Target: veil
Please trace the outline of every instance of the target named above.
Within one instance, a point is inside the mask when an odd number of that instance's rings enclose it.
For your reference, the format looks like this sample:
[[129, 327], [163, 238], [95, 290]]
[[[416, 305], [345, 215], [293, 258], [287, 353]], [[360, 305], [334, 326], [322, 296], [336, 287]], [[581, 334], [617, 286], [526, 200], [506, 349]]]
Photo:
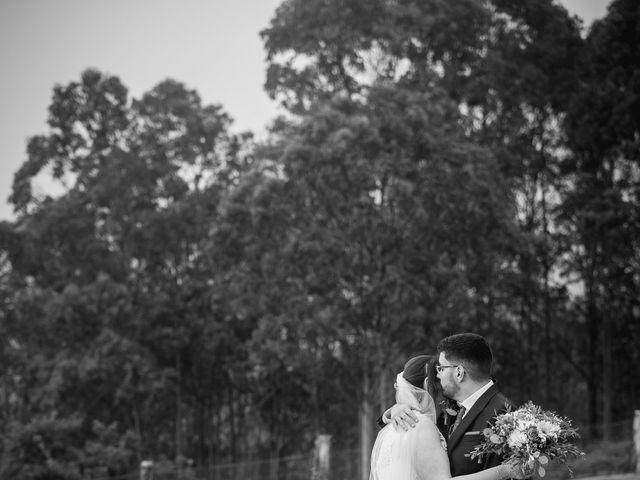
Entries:
[[429, 445], [436, 438], [440, 438], [435, 425], [436, 419], [436, 407], [433, 399], [426, 389], [417, 387], [408, 382], [401, 373], [396, 376], [396, 402], [407, 404], [418, 413], [419, 420], [415, 427], [406, 432], [396, 432], [391, 424], [384, 427], [379, 433], [372, 451], [370, 480], [392, 480], [411, 479], [415, 477], [418, 466], [417, 457], [428, 455], [446, 455], [440, 444]]
[[414, 386], [405, 379], [403, 375], [404, 371], [397, 375], [395, 384], [396, 394], [396, 402], [409, 405], [414, 410], [416, 410], [425, 415], [434, 423], [436, 422], [436, 408], [435, 401], [426, 389]]

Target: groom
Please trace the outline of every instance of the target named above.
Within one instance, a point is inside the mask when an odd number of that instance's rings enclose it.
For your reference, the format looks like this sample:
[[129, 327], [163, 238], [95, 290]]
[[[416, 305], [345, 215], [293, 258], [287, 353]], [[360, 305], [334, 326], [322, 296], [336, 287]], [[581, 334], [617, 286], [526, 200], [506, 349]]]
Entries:
[[[466, 456], [484, 439], [482, 432], [493, 420], [498, 415], [503, 414], [512, 403], [500, 393], [490, 377], [493, 358], [490, 347], [483, 337], [470, 333], [461, 333], [444, 338], [438, 345], [437, 350], [439, 355], [437, 373], [444, 395], [456, 401], [460, 408], [455, 420], [448, 433], [447, 448], [452, 477], [477, 472], [500, 464], [502, 459], [496, 455], [483, 456], [481, 463]], [[406, 405], [396, 404], [382, 416], [382, 420], [386, 423], [393, 423], [396, 430], [412, 428], [418, 419]]]

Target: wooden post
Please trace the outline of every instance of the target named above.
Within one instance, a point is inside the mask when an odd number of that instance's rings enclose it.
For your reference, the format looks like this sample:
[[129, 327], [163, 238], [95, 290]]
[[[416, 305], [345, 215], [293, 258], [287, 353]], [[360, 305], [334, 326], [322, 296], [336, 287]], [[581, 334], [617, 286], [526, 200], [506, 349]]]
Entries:
[[139, 476], [140, 480], [153, 480], [153, 461], [149, 460], [143, 460], [140, 464], [140, 474]]
[[633, 429], [635, 453], [636, 465], [636, 473], [640, 473], [640, 410], [635, 410], [634, 415], [634, 427]]
[[321, 434], [316, 437], [315, 444], [314, 462], [312, 476], [313, 480], [328, 480], [330, 477], [330, 447], [331, 435], [325, 434]]

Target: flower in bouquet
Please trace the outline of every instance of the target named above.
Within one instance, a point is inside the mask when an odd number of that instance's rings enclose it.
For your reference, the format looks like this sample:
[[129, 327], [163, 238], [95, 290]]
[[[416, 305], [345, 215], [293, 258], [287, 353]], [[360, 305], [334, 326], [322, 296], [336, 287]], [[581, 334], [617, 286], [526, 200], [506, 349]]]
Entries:
[[[468, 454], [472, 459], [476, 459], [480, 462], [484, 455], [496, 454], [502, 457], [505, 463], [514, 464], [524, 476], [536, 473], [541, 477], [545, 477], [547, 465], [551, 460], [566, 464], [569, 459], [584, 456], [583, 452], [573, 443], [579, 436], [569, 420], [549, 411], [545, 411], [540, 407], [529, 402], [517, 410], [507, 412], [497, 417], [493, 425], [483, 431], [484, 441]], [[570, 472], [571, 468], [567, 465]]]

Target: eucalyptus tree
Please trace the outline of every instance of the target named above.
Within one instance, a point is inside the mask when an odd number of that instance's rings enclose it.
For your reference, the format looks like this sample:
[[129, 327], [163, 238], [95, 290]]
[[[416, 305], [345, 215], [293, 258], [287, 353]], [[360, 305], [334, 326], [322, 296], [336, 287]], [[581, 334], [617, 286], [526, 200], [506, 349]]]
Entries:
[[[59, 415], [63, 420], [77, 414], [81, 431], [75, 448], [87, 450], [90, 438], [97, 438], [91, 422], [96, 420], [136, 440], [128, 446], [130, 469], [143, 454], [207, 457], [214, 447], [208, 441], [211, 425], [200, 420], [213, 410], [212, 383], [220, 379], [211, 364], [225, 365], [218, 353], [206, 343], [220, 337], [209, 295], [212, 265], [202, 258], [202, 246], [206, 240], [221, 192], [235, 181], [248, 137], [233, 136], [227, 132], [232, 119], [218, 106], [203, 106], [197, 93], [172, 80], [164, 81], [137, 101], [130, 102], [120, 79], [87, 69], [79, 82], [55, 87], [48, 120], [50, 132], [29, 139], [28, 158], [16, 174], [11, 199], [18, 215], [16, 222], [2, 225], [2, 246], [7, 255], [14, 292], [7, 315], [8, 334], [18, 352], [15, 367], [29, 373], [12, 393], [24, 399], [22, 417], [12, 419], [28, 428], [30, 414]], [[31, 184], [46, 175], [60, 184], [62, 193], [56, 197], [39, 197]]]
[[640, 232], [638, 193], [640, 149], [640, 118], [637, 99], [640, 92], [640, 67], [639, 8], [636, 1], [615, 0], [609, 5], [606, 17], [594, 23], [587, 38], [589, 55], [583, 65], [581, 87], [572, 98], [573, 102], [566, 123], [568, 136], [573, 153], [563, 164], [568, 177], [573, 180], [566, 185], [566, 200], [563, 205], [563, 226], [572, 240], [573, 246], [566, 263], [567, 270], [577, 276], [577, 306], [581, 329], [585, 330], [584, 357], [572, 355], [570, 359], [584, 365], [582, 372], [589, 386], [589, 411], [591, 424], [601, 423], [606, 436], [612, 435], [611, 422], [628, 417], [632, 407], [625, 392], [637, 392], [639, 387], [635, 378], [629, 378], [618, 384], [613, 383], [614, 373], [638, 358], [638, 236]]
[[[100, 210], [92, 197], [110, 157], [120, 159], [127, 153], [122, 150], [123, 134], [130, 126], [125, 88], [116, 77], [105, 77], [94, 71], [85, 71], [81, 81], [54, 88], [49, 118], [50, 133], [31, 138], [28, 145], [28, 158], [15, 175], [12, 198], [18, 217], [14, 224], [4, 224], [3, 246], [10, 264], [13, 292], [6, 321], [14, 361], [5, 375], [21, 380], [13, 384], [9, 394], [16, 399], [21, 415], [10, 417], [5, 442], [16, 443], [4, 465], [10, 465], [35, 446], [41, 453], [32, 459], [42, 467], [60, 464], [60, 468], [89, 468], [92, 461], [80, 454], [92, 439], [100, 441], [94, 426], [125, 420], [122, 432], [135, 431], [122, 416], [132, 411], [124, 406], [138, 388], [142, 390], [145, 382], [154, 380], [150, 374], [140, 385], [131, 385], [131, 377], [119, 374], [125, 366], [121, 359], [128, 357], [133, 360], [126, 366], [133, 375], [148, 366], [137, 348], [115, 332], [115, 323], [130, 311], [130, 298], [120, 283], [124, 277], [121, 263], [106, 239], [95, 234]], [[59, 198], [40, 198], [30, 188], [35, 177], [48, 173], [66, 190]], [[122, 444], [121, 455], [130, 465], [135, 459], [136, 444]], [[113, 460], [105, 456], [101, 465], [121, 471], [124, 465], [108, 464]], [[56, 439], [56, 424], [74, 441]], [[37, 446], [31, 445], [27, 431], [41, 439]], [[15, 479], [29, 475], [27, 470], [14, 471]], [[116, 396], [129, 390], [127, 402]]]
[[528, 398], [544, 391], [545, 401], [561, 401], [553, 395], [551, 367], [557, 359], [553, 339], [561, 326], [559, 314], [566, 302], [566, 279], [558, 280], [560, 250], [554, 220], [554, 207], [560, 203], [558, 162], [565, 146], [560, 124], [578, 80], [577, 64], [584, 52], [578, 21], [551, 0], [517, 2], [463, 0], [452, 2], [404, 0], [400, 1], [317, 1], [287, 1], [279, 7], [269, 27], [262, 32], [269, 62], [265, 88], [295, 114], [306, 112], [317, 102], [339, 94], [352, 99], [366, 99], [369, 89], [379, 84], [394, 84], [416, 92], [444, 91], [460, 109], [468, 138], [489, 148], [500, 165], [499, 173], [509, 178], [518, 207], [516, 219], [522, 234], [510, 237], [510, 251], [503, 260], [510, 264], [508, 277], [489, 268], [477, 284], [476, 308], [485, 320], [497, 316], [517, 318], [519, 344], [525, 343], [525, 350], [509, 343], [510, 335], [497, 337], [500, 347], [531, 367], [523, 376], [506, 362], [500, 366], [508, 378], [521, 379], [520, 387]]
[[[313, 104], [308, 114], [278, 130], [269, 151], [276, 171], [269, 183], [258, 182], [251, 190], [254, 200], [239, 212], [258, 232], [243, 250], [256, 255], [255, 259], [246, 257], [257, 290], [272, 293], [272, 301], [262, 298], [249, 310], [268, 308], [269, 322], [259, 323], [256, 354], [264, 368], [274, 364], [273, 371], [257, 372], [272, 380], [273, 395], [285, 395], [280, 387], [287, 381], [299, 383], [299, 400], [320, 410], [340, 405], [347, 424], [361, 424], [362, 470], [365, 474], [376, 415], [391, 401], [392, 375], [409, 352], [433, 349], [438, 338], [450, 329], [469, 328], [482, 316], [474, 300], [476, 284], [487, 269], [500, 270], [501, 248], [511, 233], [512, 197], [488, 151], [466, 140], [455, 103], [440, 91], [424, 93], [389, 85], [374, 87], [360, 101], [340, 96]], [[356, 434], [342, 422], [321, 413], [316, 428], [334, 434], [338, 442]], [[312, 374], [299, 374], [308, 368]]]
[[[579, 82], [579, 65], [586, 54], [577, 19], [569, 17], [563, 7], [550, 1], [514, 2], [493, 1], [491, 24], [484, 41], [485, 49], [463, 81], [463, 86], [456, 91], [468, 116], [471, 135], [484, 145], [489, 146], [499, 160], [503, 172], [511, 179], [518, 206], [517, 220], [522, 234], [513, 247], [517, 258], [515, 274], [510, 281], [496, 287], [503, 304], [519, 321], [519, 347], [505, 349], [517, 358], [517, 362], [505, 362], [502, 366], [503, 374], [517, 382], [523, 398], [531, 398], [561, 408], [564, 402], [559, 393], [559, 375], [554, 375], [555, 366], [564, 358], [557, 352], [563, 343], [557, 340], [567, 329], [567, 288], [570, 280], [562, 275], [562, 258], [567, 244], [557, 226], [557, 209], [563, 201], [561, 187], [566, 181], [559, 166], [567, 151], [566, 140], [562, 128], [562, 121]], [[526, 365], [524, 376], [519, 372], [522, 365]]]

